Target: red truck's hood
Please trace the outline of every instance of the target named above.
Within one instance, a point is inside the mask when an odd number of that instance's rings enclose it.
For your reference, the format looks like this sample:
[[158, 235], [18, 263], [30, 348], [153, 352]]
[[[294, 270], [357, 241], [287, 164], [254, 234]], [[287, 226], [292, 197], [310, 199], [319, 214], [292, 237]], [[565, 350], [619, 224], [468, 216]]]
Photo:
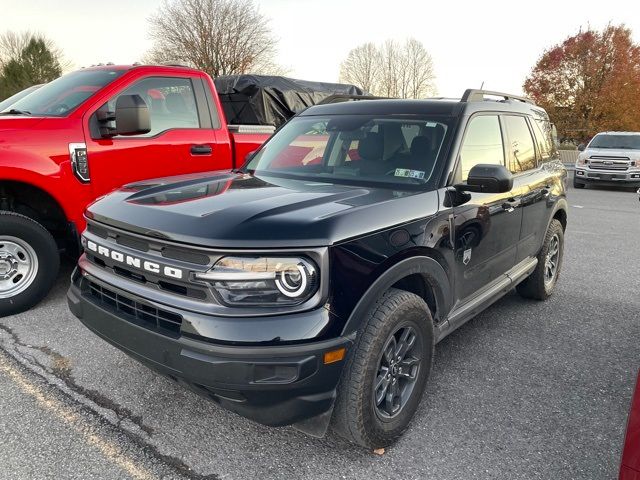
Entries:
[[33, 128], [36, 125], [44, 120], [44, 117], [15, 116], [11, 115], [9, 116], [0, 116], [0, 132], [15, 130], [20, 130]]

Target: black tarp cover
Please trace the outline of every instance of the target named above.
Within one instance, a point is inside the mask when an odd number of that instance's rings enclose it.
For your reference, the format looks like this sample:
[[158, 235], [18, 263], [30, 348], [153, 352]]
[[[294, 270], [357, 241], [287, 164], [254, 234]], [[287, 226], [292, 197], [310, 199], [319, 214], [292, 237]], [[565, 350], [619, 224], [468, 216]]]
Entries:
[[278, 127], [295, 114], [315, 104], [332, 95], [364, 95], [363, 90], [353, 85], [305, 81], [278, 76], [254, 75], [239, 75], [235, 76], [221, 76], [214, 80], [216, 88], [222, 104], [228, 124], [272, 125]]

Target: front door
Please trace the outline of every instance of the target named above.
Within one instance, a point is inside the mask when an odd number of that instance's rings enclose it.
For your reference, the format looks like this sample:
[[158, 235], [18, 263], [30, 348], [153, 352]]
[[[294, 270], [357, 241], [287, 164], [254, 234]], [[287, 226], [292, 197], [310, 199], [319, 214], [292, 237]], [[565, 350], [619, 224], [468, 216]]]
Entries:
[[[523, 192], [515, 187], [512, 191], [498, 194], [469, 192], [467, 201], [453, 209], [455, 235], [456, 301], [462, 302], [468, 299], [484, 287], [504, 274], [515, 265], [522, 218], [521, 197]], [[458, 180], [465, 181], [471, 168], [478, 164], [496, 164], [505, 165], [505, 153], [502, 127], [498, 115], [490, 114], [479, 114], [472, 117], [467, 124], [459, 155]]]
[[86, 144], [94, 195], [101, 195], [132, 181], [205, 171], [214, 169], [213, 152], [215, 141], [215, 131], [202, 124], [202, 113], [209, 107], [196, 103], [196, 89], [203, 87], [199, 77], [169, 76], [153, 76], [140, 79], [114, 96], [98, 110], [113, 112], [118, 95], [139, 95], [146, 102], [150, 115], [151, 131], [145, 134], [129, 136], [117, 136], [110, 138], [101, 138], [96, 134], [97, 118], [96, 112], [89, 113], [86, 122]]

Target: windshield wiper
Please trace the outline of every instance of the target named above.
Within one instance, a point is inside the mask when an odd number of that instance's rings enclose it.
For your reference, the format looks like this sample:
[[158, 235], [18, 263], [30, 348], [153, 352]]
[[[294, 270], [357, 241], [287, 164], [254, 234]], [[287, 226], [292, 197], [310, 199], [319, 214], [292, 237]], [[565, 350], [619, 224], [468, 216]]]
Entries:
[[0, 115], [31, 115], [31, 112], [27, 111], [20, 110], [16, 109], [11, 109], [7, 111], [0, 112]]

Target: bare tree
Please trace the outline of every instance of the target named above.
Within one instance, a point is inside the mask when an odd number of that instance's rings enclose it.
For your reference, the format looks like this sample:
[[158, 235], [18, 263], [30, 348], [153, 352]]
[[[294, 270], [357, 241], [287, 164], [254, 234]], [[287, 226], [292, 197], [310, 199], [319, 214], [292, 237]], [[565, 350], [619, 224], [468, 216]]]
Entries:
[[158, 12], [149, 18], [151, 28], [149, 33], [155, 44], [145, 58], [146, 62], [161, 63], [172, 61], [182, 62], [203, 70], [214, 76], [248, 73], [278, 73], [282, 70], [274, 61], [277, 41], [270, 31], [268, 19], [262, 15], [251, 0], [165, 0]]
[[422, 43], [413, 38], [408, 38], [404, 45], [404, 61], [409, 88], [403, 98], [422, 98], [436, 94], [435, 83], [435, 76], [432, 58]]
[[365, 92], [372, 92], [377, 90], [377, 82], [379, 79], [379, 71], [381, 64], [379, 57], [380, 54], [375, 44], [371, 43], [366, 43], [351, 50], [346, 59], [340, 64], [340, 81], [360, 86]]
[[399, 43], [393, 40], [388, 40], [378, 47], [372, 43], [364, 44], [351, 50], [340, 68], [340, 81], [356, 84], [372, 94], [389, 97], [412, 98], [422, 98], [435, 93], [435, 79], [433, 61], [422, 43], [410, 37], [404, 43]]
[[393, 40], [386, 40], [380, 48], [380, 55], [379, 57], [381, 62], [380, 75], [378, 94], [387, 97], [398, 97], [400, 93], [398, 78], [402, 66], [398, 44]]

